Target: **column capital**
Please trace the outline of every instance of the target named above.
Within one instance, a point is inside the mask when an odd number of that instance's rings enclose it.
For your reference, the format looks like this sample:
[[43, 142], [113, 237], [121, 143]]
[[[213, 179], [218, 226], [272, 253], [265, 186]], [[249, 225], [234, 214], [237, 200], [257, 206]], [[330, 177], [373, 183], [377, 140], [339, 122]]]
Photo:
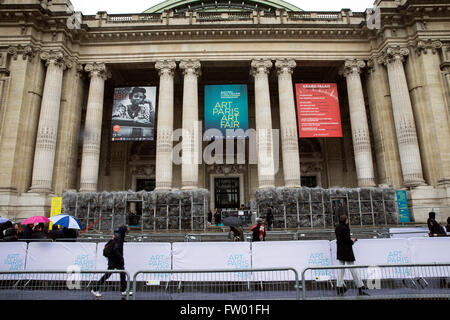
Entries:
[[378, 59], [379, 63], [382, 64], [387, 65], [395, 61], [400, 60], [402, 63], [409, 54], [410, 52], [409, 48], [399, 46], [388, 46], [381, 54]]
[[174, 73], [175, 70], [177, 65], [175, 61], [173, 60], [160, 60], [155, 63], [155, 67], [158, 71], [159, 69], [159, 76], [161, 76], [164, 74], [169, 75], [173, 77]]
[[277, 59], [275, 63], [275, 66], [277, 70], [278, 75], [285, 74], [292, 74], [294, 69], [295, 68], [297, 64], [295, 60], [293, 59], [284, 58], [282, 59]]
[[89, 73], [89, 77], [92, 77], [97, 76], [102, 78], [105, 80], [110, 77], [111, 77], [111, 73], [110, 72], [104, 63], [93, 63], [91, 64], [87, 64], [85, 67], [85, 71]]
[[180, 69], [184, 70], [183, 71], [184, 76], [185, 75], [190, 74], [188, 75], [193, 75], [197, 76], [197, 77], [201, 75], [201, 64], [199, 60], [187, 59], [189, 60], [181, 60], [179, 64]]
[[19, 44], [19, 45], [15, 46], [11, 46], [7, 49], [7, 53], [11, 55], [14, 60], [17, 60], [18, 56], [22, 55], [23, 60], [28, 60], [30, 63], [34, 58], [37, 54], [38, 54], [39, 50], [37, 47], [29, 46], [23, 46]]
[[270, 59], [258, 58], [251, 61], [251, 73], [253, 76], [264, 73], [267, 74], [270, 72], [270, 68], [272, 68], [273, 64], [271, 60]]
[[358, 59], [349, 59], [344, 62], [344, 65], [340, 71], [341, 74], [345, 77], [346, 77], [352, 74], [360, 74], [362, 70], [366, 65], [365, 61]]
[[441, 67], [441, 69], [444, 73], [445, 75], [449, 75], [450, 73], [450, 61], [446, 61], [448, 62], [443, 62], [440, 67]]
[[40, 58], [45, 61], [46, 67], [47, 67], [51, 64], [53, 64], [60, 68], [64, 70], [67, 68], [71, 68], [72, 66], [72, 62], [62, 51], [56, 50], [48, 50], [50, 51], [45, 51], [40, 54]]
[[438, 51], [443, 46], [441, 41], [428, 39], [426, 40], [420, 40], [416, 41], [413, 45], [413, 47], [417, 55], [420, 56], [423, 52], [423, 54], [427, 54], [431, 49], [432, 54], [436, 54]]

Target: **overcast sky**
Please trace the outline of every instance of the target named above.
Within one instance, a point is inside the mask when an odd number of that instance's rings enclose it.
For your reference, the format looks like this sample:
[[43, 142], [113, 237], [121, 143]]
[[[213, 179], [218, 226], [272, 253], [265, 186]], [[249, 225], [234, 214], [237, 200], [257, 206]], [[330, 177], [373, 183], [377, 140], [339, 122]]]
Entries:
[[[130, 0], [126, 1], [108, 0], [70, 0], [74, 6], [75, 11], [80, 11], [86, 15], [91, 15], [96, 13], [99, 11], [106, 11], [111, 14], [126, 13], [140, 13], [151, 7], [164, 1], [165, 0]], [[363, 12], [368, 8], [372, 8], [374, 0], [317, 0], [313, 1], [309, 0], [289, 0], [288, 2], [306, 11], [339, 11], [343, 8], [349, 8], [356, 12]]]

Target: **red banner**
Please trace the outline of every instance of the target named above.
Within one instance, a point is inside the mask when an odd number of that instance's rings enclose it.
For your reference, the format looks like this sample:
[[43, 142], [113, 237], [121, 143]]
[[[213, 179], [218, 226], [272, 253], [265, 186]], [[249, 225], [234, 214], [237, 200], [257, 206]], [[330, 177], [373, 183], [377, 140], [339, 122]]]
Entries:
[[299, 134], [300, 138], [335, 137], [342, 137], [342, 130], [339, 105], [337, 83], [302, 83], [296, 85], [297, 106], [298, 110]]

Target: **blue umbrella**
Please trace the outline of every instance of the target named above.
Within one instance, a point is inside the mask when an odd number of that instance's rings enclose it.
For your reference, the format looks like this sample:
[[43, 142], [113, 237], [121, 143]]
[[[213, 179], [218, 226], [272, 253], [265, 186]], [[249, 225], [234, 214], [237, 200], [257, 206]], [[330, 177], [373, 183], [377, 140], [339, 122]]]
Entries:
[[60, 214], [58, 215], [50, 218], [50, 220], [53, 224], [68, 228], [69, 229], [81, 229], [82, 227], [81, 223], [75, 218], [69, 215], [64, 214]]
[[5, 223], [5, 222], [10, 221], [10, 220], [6, 218], [0, 217], [0, 224]]

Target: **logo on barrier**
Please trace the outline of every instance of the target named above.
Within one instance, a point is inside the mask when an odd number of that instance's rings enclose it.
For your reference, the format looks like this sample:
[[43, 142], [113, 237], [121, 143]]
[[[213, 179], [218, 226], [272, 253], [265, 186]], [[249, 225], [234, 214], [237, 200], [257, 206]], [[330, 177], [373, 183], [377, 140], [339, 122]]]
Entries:
[[[241, 254], [231, 254], [229, 257], [227, 262], [227, 266], [230, 266], [236, 269], [249, 269], [250, 265], [248, 260]], [[246, 272], [236, 272], [234, 276], [244, 279], [248, 278], [250, 275]]]
[[[170, 259], [167, 257], [163, 255], [152, 255], [149, 260], [148, 262], [148, 266], [153, 270], [157, 271], [162, 270], [170, 270]], [[159, 274], [154, 277], [162, 279], [166, 278], [170, 275], [168, 274]]]
[[68, 267], [66, 271], [69, 275], [66, 282], [67, 288], [70, 290], [80, 290], [81, 288], [81, 269], [78, 265], [73, 265]]
[[381, 283], [382, 273], [380, 268], [376, 267], [369, 267], [367, 271], [367, 285], [368, 289], [381, 289]]
[[[387, 257], [387, 264], [409, 264], [410, 262], [409, 258], [408, 257], [403, 255], [403, 251], [399, 250], [395, 251], [390, 251]], [[411, 276], [411, 269], [407, 267], [394, 267], [393, 269], [395, 275], [404, 276]]]
[[75, 265], [80, 267], [80, 270], [93, 270], [94, 268], [94, 261], [91, 259], [89, 259], [89, 255], [78, 255], [75, 260], [74, 266]]
[[[309, 266], [319, 267], [324, 266], [329, 266], [331, 265], [329, 257], [328, 259], [323, 252], [317, 252], [315, 253], [311, 253], [309, 257], [308, 262]], [[320, 278], [325, 276], [325, 279], [331, 276], [331, 271], [329, 270], [314, 270], [314, 277], [319, 280], [320, 280]]]
[[18, 271], [23, 270], [24, 264], [23, 257], [22, 257], [18, 254], [8, 254], [4, 262], [5, 265], [10, 265], [9, 270], [10, 271]]

